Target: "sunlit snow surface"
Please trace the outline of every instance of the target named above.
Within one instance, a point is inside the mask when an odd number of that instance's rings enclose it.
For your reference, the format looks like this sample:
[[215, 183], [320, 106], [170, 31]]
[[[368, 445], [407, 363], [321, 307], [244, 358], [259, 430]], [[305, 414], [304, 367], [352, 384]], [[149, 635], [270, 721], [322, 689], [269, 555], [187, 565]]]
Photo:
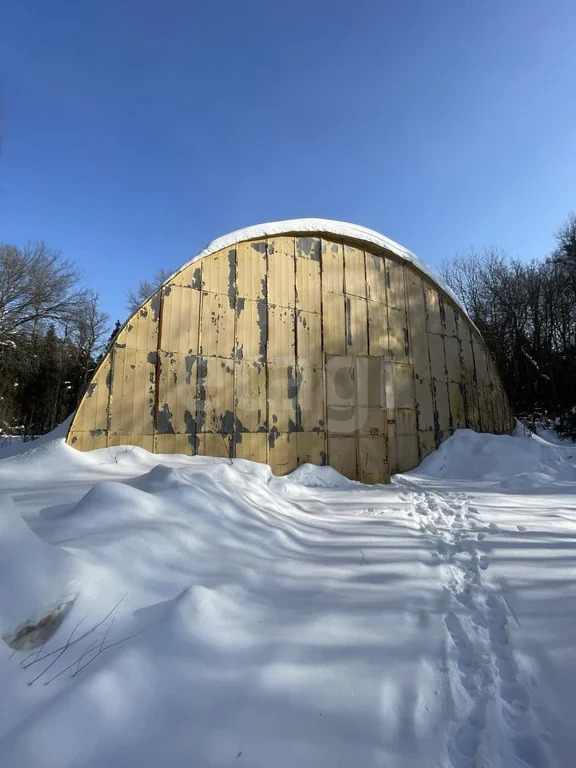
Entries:
[[0, 642], [0, 765], [18, 768], [129, 768], [200, 768], [204, 766], [398, 768], [512, 768], [522, 766], [567, 768], [576, 762], [576, 445], [553, 445], [537, 437], [493, 437], [462, 430], [425, 461], [419, 470], [396, 478], [391, 486], [366, 486], [347, 480], [329, 468], [301, 467], [288, 478], [274, 478], [266, 466], [247, 462], [153, 455], [135, 447], [80, 453], [55, 438], [0, 462], [0, 634], [5, 634], [71, 594], [78, 597], [54, 638], [40, 652], [14, 652]]

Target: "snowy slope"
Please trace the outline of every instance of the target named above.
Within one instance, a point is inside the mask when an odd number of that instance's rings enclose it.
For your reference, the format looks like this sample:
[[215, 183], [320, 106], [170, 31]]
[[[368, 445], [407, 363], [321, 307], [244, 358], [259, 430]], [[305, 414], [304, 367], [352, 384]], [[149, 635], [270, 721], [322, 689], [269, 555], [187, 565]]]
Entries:
[[552, 445], [537, 437], [493, 437], [462, 430], [413, 472], [396, 478], [391, 486], [364, 486], [341, 477], [329, 468], [301, 467], [288, 478], [273, 478], [268, 467], [248, 462], [153, 455], [135, 447], [77, 453], [58, 438], [0, 462], [0, 630], [3, 634], [70, 595], [78, 596], [56, 635], [40, 651], [15, 651], [0, 643], [0, 766], [78, 768], [249, 766], [256, 768], [338, 766], [493, 768], [573, 766], [576, 735], [572, 722], [576, 699], [576, 446]]

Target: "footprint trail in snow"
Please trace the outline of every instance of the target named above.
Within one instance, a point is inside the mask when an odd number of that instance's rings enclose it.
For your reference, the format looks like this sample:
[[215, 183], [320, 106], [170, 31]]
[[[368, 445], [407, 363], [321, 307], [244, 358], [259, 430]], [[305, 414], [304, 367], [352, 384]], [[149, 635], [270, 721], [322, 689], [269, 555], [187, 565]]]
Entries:
[[513, 650], [509, 630], [510, 611], [497, 586], [483, 582], [490, 564], [489, 557], [481, 551], [482, 542], [489, 536], [500, 532], [496, 525], [483, 526], [478, 510], [470, 504], [470, 497], [463, 493], [436, 493], [418, 490], [410, 498], [420, 519], [420, 529], [431, 537], [433, 544], [433, 557], [438, 561], [442, 575], [442, 585], [449, 597], [444, 617], [447, 636], [447, 662], [444, 669], [450, 694], [455, 704], [455, 723], [448, 739], [448, 765], [453, 768], [495, 768], [494, 758], [498, 755], [502, 766], [528, 766], [532, 768], [545, 768], [549, 766], [539, 734], [542, 730], [533, 708], [529, 691], [523, 682]]

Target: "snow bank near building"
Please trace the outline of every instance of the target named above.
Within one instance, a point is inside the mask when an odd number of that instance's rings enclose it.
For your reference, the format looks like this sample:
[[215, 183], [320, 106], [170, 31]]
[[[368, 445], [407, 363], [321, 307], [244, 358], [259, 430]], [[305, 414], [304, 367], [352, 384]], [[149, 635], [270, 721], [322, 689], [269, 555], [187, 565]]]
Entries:
[[81, 454], [56, 438], [0, 463], [0, 628], [2, 635], [73, 593], [75, 601], [54, 637], [38, 650], [19, 653], [0, 643], [0, 764], [34, 768], [127, 768], [249, 765], [255, 768], [341, 766], [560, 767], [572, 765], [576, 742], [572, 721], [575, 679], [576, 451], [532, 437], [495, 437], [463, 431], [451, 438], [416, 471], [397, 477], [391, 486], [367, 486], [345, 479], [332, 469], [302, 466], [287, 478], [274, 478], [268, 467], [246, 461], [150, 454], [139, 448], [114, 448]]

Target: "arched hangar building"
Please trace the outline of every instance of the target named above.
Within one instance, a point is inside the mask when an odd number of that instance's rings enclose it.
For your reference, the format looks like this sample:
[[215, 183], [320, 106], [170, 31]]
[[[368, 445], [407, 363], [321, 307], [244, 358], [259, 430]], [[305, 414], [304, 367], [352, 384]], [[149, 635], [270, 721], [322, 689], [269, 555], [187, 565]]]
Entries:
[[321, 219], [298, 219], [251, 227], [217, 239], [179, 270], [129, 318], [104, 357], [75, 414], [66, 441], [80, 451], [130, 443], [154, 452], [243, 458], [270, 464], [276, 474], [285, 474], [304, 462], [329, 464], [348, 477], [370, 483], [387, 481], [392, 473], [411, 469], [458, 428], [508, 434], [514, 425], [508, 402], [483, 340], [454, 294], [409, 251], [370, 229]]

